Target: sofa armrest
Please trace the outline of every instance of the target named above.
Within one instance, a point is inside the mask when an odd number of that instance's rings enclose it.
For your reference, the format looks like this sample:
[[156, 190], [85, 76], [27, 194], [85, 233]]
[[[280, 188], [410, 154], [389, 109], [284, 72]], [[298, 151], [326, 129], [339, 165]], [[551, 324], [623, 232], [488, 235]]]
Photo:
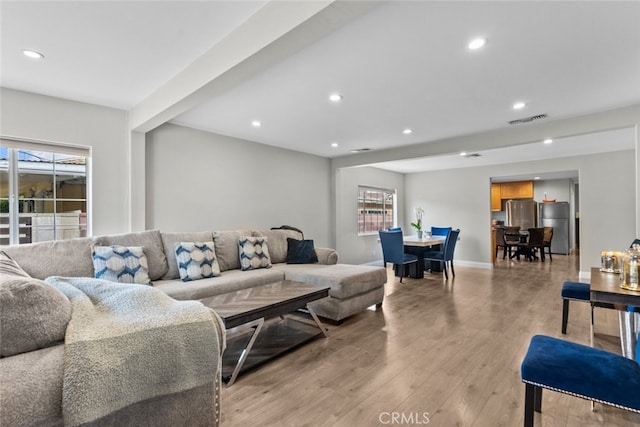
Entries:
[[337, 264], [338, 260], [338, 255], [335, 249], [329, 248], [321, 248], [315, 247], [315, 251], [318, 258], [318, 263], [321, 264], [330, 265]]
[[220, 344], [221, 356], [226, 348], [226, 332], [225, 326], [222, 320], [216, 312], [212, 308], [207, 307], [210, 312], [216, 326], [218, 337]]

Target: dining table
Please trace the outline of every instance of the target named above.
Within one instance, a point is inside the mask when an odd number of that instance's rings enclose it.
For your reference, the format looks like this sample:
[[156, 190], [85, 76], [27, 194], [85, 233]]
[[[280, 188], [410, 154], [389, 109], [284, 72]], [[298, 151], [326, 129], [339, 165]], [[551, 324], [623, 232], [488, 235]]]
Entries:
[[[409, 268], [408, 276], [412, 278], [418, 278], [420, 279], [424, 277], [425, 266], [424, 255], [428, 250], [439, 250], [446, 240], [446, 236], [438, 235], [424, 235], [420, 238], [417, 236], [414, 235], [410, 236], [403, 236], [403, 241], [405, 252], [416, 255], [418, 258], [418, 262], [410, 265]], [[440, 263], [436, 261], [431, 261], [431, 271], [442, 271]], [[401, 271], [396, 271], [396, 275], [401, 274]]]
[[[620, 336], [623, 356], [631, 359], [635, 359], [637, 339], [635, 332], [635, 321], [634, 317], [639, 314], [633, 311], [636, 307], [640, 307], [640, 291], [631, 290], [625, 289], [620, 286], [622, 282], [618, 273], [614, 273], [601, 271], [598, 267], [591, 267], [590, 292], [590, 301], [593, 308], [599, 305], [613, 305], [618, 310], [620, 325]], [[593, 315], [592, 313], [591, 324], [591, 346], [594, 346], [594, 328]]]

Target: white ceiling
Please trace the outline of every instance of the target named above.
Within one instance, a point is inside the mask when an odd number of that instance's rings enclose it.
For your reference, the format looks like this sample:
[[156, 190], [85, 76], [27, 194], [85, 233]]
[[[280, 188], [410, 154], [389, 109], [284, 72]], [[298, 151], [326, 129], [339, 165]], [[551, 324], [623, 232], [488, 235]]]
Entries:
[[[173, 119], [174, 123], [325, 157], [347, 156], [353, 148], [385, 149], [508, 127], [509, 120], [545, 113], [550, 121], [640, 103], [640, 1], [503, 2], [471, 1], [396, 1], [379, 4], [350, 22], [264, 70], [247, 77], [234, 86]], [[266, 1], [90, 1], [0, 1], [1, 86], [127, 110], [141, 103], [260, 9]], [[439, 157], [376, 166], [401, 171], [427, 170], [446, 163], [453, 167], [485, 162], [494, 157], [508, 162], [545, 157], [551, 147], [534, 144], [524, 150], [488, 150], [481, 158]], [[25, 47], [44, 52], [45, 60], [37, 62], [23, 57], [19, 51]], [[465, 48], [470, 39], [479, 36], [488, 38], [487, 46], [477, 52]], [[580, 136], [573, 149], [591, 148], [602, 151], [602, 142], [585, 143]], [[332, 105], [327, 96], [334, 91], [345, 95], [342, 103]], [[633, 134], [628, 140], [609, 144], [633, 148]], [[516, 112], [510, 106], [521, 99], [528, 106]], [[250, 124], [257, 118], [264, 126], [254, 129]], [[400, 133], [406, 126], [414, 130], [410, 136]]]
[[[135, 106], [168, 80], [181, 71], [260, 8], [267, 1], [38, 1], [26, 0], [12, 1], [0, 0], [1, 86], [126, 110]], [[44, 61], [34, 61], [21, 55], [21, 49], [33, 49], [46, 55]]]

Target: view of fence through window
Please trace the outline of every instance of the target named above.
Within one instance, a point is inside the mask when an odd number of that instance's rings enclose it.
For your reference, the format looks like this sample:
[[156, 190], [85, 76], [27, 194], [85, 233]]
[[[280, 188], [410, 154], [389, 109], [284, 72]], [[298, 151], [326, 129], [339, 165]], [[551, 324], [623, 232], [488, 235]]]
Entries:
[[381, 230], [394, 226], [395, 220], [395, 190], [381, 189], [358, 186], [358, 234], [369, 234], [376, 233]]
[[0, 244], [13, 244], [66, 239], [87, 236], [87, 157], [82, 155], [9, 147], [0, 146]]

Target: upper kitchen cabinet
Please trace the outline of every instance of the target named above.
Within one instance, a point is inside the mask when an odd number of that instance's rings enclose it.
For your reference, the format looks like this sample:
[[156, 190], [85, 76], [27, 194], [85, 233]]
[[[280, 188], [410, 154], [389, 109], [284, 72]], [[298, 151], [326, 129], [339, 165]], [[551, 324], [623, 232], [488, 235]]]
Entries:
[[491, 210], [494, 211], [501, 211], [502, 209], [501, 184], [497, 183], [492, 183], [491, 186]]
[[[533, 187], [533, 181], [521, 181], [517, 182], [510, 182], [500, 183], [500, 189], [501, 199], [526, 199], [533, 198], [534, 194]], [[492, 190], [492, 210], [493, 208], [493, 192]]]

